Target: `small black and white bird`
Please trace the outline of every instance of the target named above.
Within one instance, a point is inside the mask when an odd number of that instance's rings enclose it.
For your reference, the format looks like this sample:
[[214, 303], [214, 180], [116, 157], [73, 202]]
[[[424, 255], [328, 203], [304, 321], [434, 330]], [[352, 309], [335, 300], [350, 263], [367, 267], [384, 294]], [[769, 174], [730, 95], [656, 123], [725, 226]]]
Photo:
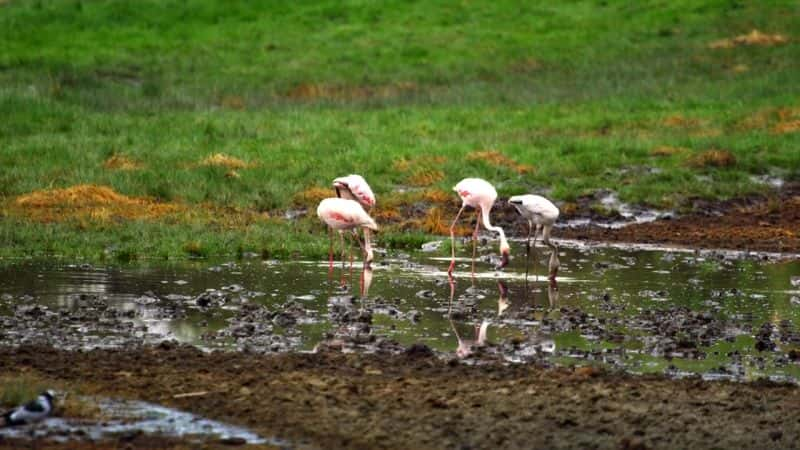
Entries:
[[4, 421], [2, 426], [15, 426], [27, 424], [39, 421], [50, 415], [53, 410], [54, 391], [50, 390], [46, 390], [39, 395], [36, 399], [7, 412], [3, 416]]

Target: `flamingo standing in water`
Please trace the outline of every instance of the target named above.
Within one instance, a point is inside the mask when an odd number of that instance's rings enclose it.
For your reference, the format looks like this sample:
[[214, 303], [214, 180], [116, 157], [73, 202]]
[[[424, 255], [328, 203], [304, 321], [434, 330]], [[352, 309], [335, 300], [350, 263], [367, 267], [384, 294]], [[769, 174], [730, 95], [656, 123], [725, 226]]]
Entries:
[[462, 205], [450, 228], [452, 260], [447, 273], [452, 274], [455, 264], [455, 251], [454, 228], [465, 207], [469, 206], [477, 209], [477, 218], [475, 230], [473, 235], [472, 273], [474, 277], [475, 266], [476, 246], [478, 228], [481, 222], [487, 230], [498, 232], [500, 236], [500, 245], [501, 261], [496, 269], [501, 269], [508, 264], [510, 249], [503, 230], [498, 226], [492, 226], [489, 217], [489, 213], [497, 197], [497, 193], [494, 187], [485, 180], [476, 178], [466, 178], [461, 181], [452, 189], [458, 193], [462, 201]]
[[[353, 200], [341, 198], [328, 198], [321, 201], [317, 209], [317, 216], [330, 227], [330, 263], [332, 268], [333, 242], [333, 230], [342, 231], [350, 230], [357, 232], [357, 228], [363, 228], [365, 232], [364, 252], [365, 256], [364, 261], [364, 267], [370, 267], [373, 256], [368, 230], [378, 230], [378, 226], [375, 222], [358, 202]], [[343, 258], [342, 263], [344, 267], [344, 243], [342, 239], [342, 252]]]
[[[352, 174], [347, 176], [334, 179], [333, 184], [337, 197], [356, 201], [368, 212], [375, 206], [376, 200], [374, 193], [366, 181], [362, 176], [356, 174]], [[364, 228], [365, 240], [369, 239], [367, 235], [370, 229]], [[353, 230], [356, 237], [359, 241], [359, 245], [362, 245], [356, 230]], [[342, 243], [344, 247], [342, 232], [340, 230], [340, 239]], [[350, 264], [352, 272], [352, 253], [350, 253]], [[332, 269], [332, 250], [330, 256], [331, 271]]]
[[535, 252], [536, 239], [540, 230], [542, 230], [542, 240], [551, 250], [551, 254], [549, 262], [549, 279], [554, 281], [558, 270], [560, 266], [560, 262], [558, 258], [558, 246], [550, 240], [550, 236], [552, 228], [559, 215], [559, 210], [550, 200], [538, 195], [521, 195], [512, 197], [508, 200], [528, 222], [529, 227], [526, 248], [526, 278], [527, 280], [528, 260], [531, 248], [530, 241], [531, 232], [535, 223], [535, 229], [533, 237], [534, 264], [536, 259]]

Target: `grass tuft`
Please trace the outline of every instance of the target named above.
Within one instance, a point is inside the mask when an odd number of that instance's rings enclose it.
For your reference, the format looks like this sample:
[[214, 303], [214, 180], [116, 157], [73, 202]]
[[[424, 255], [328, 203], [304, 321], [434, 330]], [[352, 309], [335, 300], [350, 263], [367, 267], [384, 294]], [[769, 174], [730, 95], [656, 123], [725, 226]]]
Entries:
[[721, 168], [734, 166], [737, 161], [734, 155], [730, 151], [724, 150], [707, 150], [692, 157], [686, 162], [689, 166], [697, 168], [703, 168], [714, 167]]
[[103, 167], [110, 170], [116, 170], [129, 171], [141, 169], [145, 166], [142, 163], [122, 154], [114, 154], [103, 162]]
[[754, 28], [751, 32], [731, 38], [723, 39], [714, 41], [709, 44], [709, 48], [716, 49], [728, 49], [743, 46], [772, 46], [785, 44], [789, 42], [789, 38], [781, 34], [773, 34], [763, 33]]

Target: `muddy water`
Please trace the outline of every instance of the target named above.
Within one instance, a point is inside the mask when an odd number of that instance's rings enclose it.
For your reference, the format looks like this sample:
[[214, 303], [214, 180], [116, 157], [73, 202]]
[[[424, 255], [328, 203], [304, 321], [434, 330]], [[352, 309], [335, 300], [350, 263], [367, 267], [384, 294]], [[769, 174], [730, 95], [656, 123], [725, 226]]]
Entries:
[[[540, 248], [526, 284], [524, 255], [519, 255], [504, 272], [495, 272], [490, 257], [480, 257], [472, 278], [468, 258], [459, 258], [453, 284], [446, 274], [449, 259], [436, 252], [378, 257], [371, 272], [362, 272], [358, 263], [351, 271], [337, 264], [331, 274], [327, 261], [205, 261], [97, 266], [23, 262], [0, 268], [0, 338], [6, 344], [41, 343], [67, 348], [132, 346], [172, 339], [210, 349], [226, 349], [252, 352], [313, 351], [324, 347], [344, 351], [402, 351], [413, 343], [422, 343], [446, 357], [457, 357], [476, 363], [488, 360], [541, 363], [546, 365], [595, 363], [636, 373], [656, 372], [679, 376], [699, 374], [707, 378], [750, 379], [763, 376], [800, 381], [800, 279], [800, 261], [724, 253], [587, 247], [565, 242], [560, 252], [561, 268], [556, 286], [545, 280], [548, 251]], [[479, 253], [491, 254], [494, 249], [488, 246]]]

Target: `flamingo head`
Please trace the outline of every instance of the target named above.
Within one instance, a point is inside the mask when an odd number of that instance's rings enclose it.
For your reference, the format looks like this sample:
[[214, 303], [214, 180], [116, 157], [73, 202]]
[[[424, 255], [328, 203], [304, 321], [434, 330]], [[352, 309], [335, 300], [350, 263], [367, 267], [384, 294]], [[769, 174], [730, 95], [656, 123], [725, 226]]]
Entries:
[[513, 196], [509, 198], [508, 203], [509, 203], [514, 206], [518, 213], [522, 214], [522, 209], [521, 211], [522, 206], [524, 203], [522, 199], [522, 196]]
[[342, 196], [341, 191], [344, 190], [349, 190], [349, 186], [345, 183], [341, 181], [336, 180], [335, 182], [334, 180], [333, 186], [336, 192], [337, 196], [341, 198]]
[[496, 268], [497, 270], [501, 270], [509, 264], [510, 258], [510, 248], [505, 238], [501, 238], [500, 250], [501, 256], [501, 261]]

